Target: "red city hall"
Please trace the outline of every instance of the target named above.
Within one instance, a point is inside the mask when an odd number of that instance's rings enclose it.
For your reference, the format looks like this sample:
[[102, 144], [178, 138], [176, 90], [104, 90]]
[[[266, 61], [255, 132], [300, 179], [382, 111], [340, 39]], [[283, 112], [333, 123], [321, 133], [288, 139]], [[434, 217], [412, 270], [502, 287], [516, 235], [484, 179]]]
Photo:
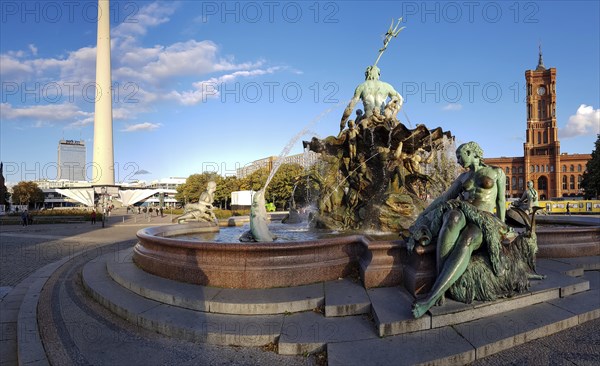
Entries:
[[574, 197], [583, 195], [581, 184], [583, 174], [586, 169], [586, 164], [591, 158], [591, 154], [573, 154], [561, 153], [556, 120], [556, 68], [545, 68], [540, 50], [538, 64], [536, 70], [526, 70], [525, 75], [527, 90], [527, 117], [526, 140], [523, 146], [524, 150], [524, 157], [502, 157], [484, 159], [487, 164], [500, 167], [506, 171], [506, 193], [508, 197], [519, 198], [526, 187], [526, 181], [532, 180], [541, 200], [559, 197]]

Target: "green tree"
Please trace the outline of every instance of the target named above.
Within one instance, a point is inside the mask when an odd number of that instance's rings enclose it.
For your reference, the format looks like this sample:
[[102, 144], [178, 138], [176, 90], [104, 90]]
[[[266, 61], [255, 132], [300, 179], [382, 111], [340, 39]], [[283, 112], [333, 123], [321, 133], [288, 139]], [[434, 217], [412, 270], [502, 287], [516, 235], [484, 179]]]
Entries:
[[581, 184], [584, 190], [586, 199], [594, 199], [600, 197], [600, 134], [598, 134], [597, 139], [595, 143], [595, 148], [591, 155], [591, 159], [587, 162], [586, 167]]
[[241, 190], [241, 180], [234, 176], [230, 176], [226, 177], [221, 177], [217, 184], [217, 188], [215, 194], [215, 206], [218, 206], [220, 208], [226, 209], [229, 207], [231, 199], [231, 192], [237, 191]]
[[285, 208], [290, 200], [295, 186], [297, 187], [298, 184], [303, 181], [302, 177], [304, 176], [304, 168], [297, 164], [282, 164], [274, 176], [267, 189], [268, 195], [271, 201], [275, 203], [278, 208]]
[[35, 182], [27, 181], [23, 181], [16, 184], [13, 188], [12, 198], [13, 204], [25, 204], [29, 206], [39, 203], [43, 204], [44, 200], [44, 196], [43, 192]]
[[257, 191], [261, 189], [265, 184], [269, 174], [269, 170], [266, 166], [253, 172], [249, 175], [243, 178], [240, 187], [241, 190], [252, 190]]

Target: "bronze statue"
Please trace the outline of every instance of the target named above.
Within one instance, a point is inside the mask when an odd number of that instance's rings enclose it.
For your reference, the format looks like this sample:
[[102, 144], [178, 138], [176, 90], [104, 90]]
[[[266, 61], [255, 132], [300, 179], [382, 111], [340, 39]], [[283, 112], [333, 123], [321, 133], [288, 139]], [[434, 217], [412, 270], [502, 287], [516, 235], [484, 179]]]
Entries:
[[218, 224], [218, 220], [214, 214], [212, 204], [214, 200], [214, 193], [216, 190], [216, 184], [213, 180], [207, 183], [207, 189], [201, 194], [198, 203], [189, 203], [185, 205], [184, 214], [181, 215], [173, 219], [173, 222], [181, 223], [190, 221], [211, 222]]
[[[486, 165], [483, 161], [483, 151], [477, 143], [469, 142], [458, 147], [456, 153], [459, 164], [469, 170], [461, 174], [446, 192], [440, 196], [420, 214], [415, 224], [411, 227], [407, 245], [409, 251], [413, 250], [416, 244], [428, 245], [435, 241], [437, 248], [437, 278], [430, 292], [425, 299], [415, 302], [412, 312], [415, 318], [420, 317], [438, 302], [443, 302], [444, 295], [448, 290], [458, 301], [489, 300], [519, 292], [527, 288], [529, 278], [533, 277], [540, 278], [535, 273], [535, 254], [537, 247], [533, 224], [530, 225], [530, 230], [517, 239], [516, 233], [504, 223], [505, 215], [505, 174], [501, 168]], [[510, 261], [506, 259], [526, 252], [525, 259], [521, 258]], [[485, 281], [499, 285], [486, 287]], [[487, 277], [482, 274], [487, 271]]]

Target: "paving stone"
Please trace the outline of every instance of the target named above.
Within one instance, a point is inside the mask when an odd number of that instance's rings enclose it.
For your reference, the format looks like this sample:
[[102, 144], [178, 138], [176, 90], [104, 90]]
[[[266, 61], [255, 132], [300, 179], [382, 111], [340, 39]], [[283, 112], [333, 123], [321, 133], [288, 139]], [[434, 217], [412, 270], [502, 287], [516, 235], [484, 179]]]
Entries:
[[518, 310], [506, 312], [469, 322], [454, 325], [453, 328], [475, 347], [477, 359], [482, 358], [532, 340], [543, 337], [574, 326], [578, 324], [578, 317], [570, 312], [546, 303], [542, 303], [529, 306]]
[[565, 297], [578, 292], [587, 291], [589, 288], [589, 282], [585, 279], [573, 277], [554, 271], [546, 271], [545, 273], [541, 273], [547, 276], [544, 280], [534, 280], [530, 281], [531, 284], [530, 291], [534, 294], [547, 290], [558, 289], [560, 297]]
[[580, 324], [600, 317], [600, 289], [592, 290], [575, 294], [569, 297], [552, 300], [547, 303], [553, 305], [577, 315], [578, 315]]
[[582, 266], [563, 262], [559, 260], [549, 259], [538, 259], [536, 262], [536, 268], [539, 273], [544, 274], [548, 270], [557, 272], [573, 277], [578, 277], [583, 276], [584, 270]]
[[590, 285], [590, 289], [600, 289], [600, 271], [596, 270], [597, 271], [587, 271], [585, 272], [583, 277], [582, 278], [589, 281]]
[[129, 261], [118, 263], [108, 259], [106, 266], [109, 274], [113, 280], [122, 286], [144, 297], [167, 304], [202, 311], [208, 311], [209, 307], [209, 302], [221, 289], [214, 288], [179, 282], [159, 277], [148, 273], [137, 267], [134, 263]]
[[210, 312], [228, 314], [252, 315], [259, 314], [276, 314], [291, 313], [310, 310], [321, 306], [324, 302], [325, 296], [324, 294], [323, 283], [316, 284], [283, 288], [259, 289], [222, 289], [210, 302]]
[[431, 327], [436, 328], [466, 322], [525, 307], [559, 297], [560, 291], [557, 287], [550, 286], [550, 289], [535, 289], [531, 293], [527, 292], [510, 298], [500, 299], [489, 302], [484, 302], [476, 301], [471, 304], [463, 304], [446, 298], [446, 304], [440, 307], [434, 306], [428, 311], [431, 315]]
[[363, 286], [348, 279], [341, 279], [341, 280], [325, 282], [325, 316], [330, 317], [354, 315], [368, 313], [371, 308], [370, 298]]
[[82, 281], [87, 290], [89, 291], [94, 299], [118, 315], [136, 324], [137, 320], [137, 315], [161, 304], [158, 302], [146, 299], [140, 296], [135, 296], [133, 292], [126, 289], [115, 282], [109, 277], [106, 271], [106, 263], [101, 261], [88, 262], [83, 268], [82, 275]]
[[275, 342], [280, 334], [284, 316], [280, 315], [245, 316], [239, 315], [227, 315], [207, 313], [181, 308], [164, 304], [138, 315], [138, 324], [148, 329], [154, 330], [169, 336], [192, 341], [223, 345], [248, 346], [260, 346]]
[[[589, 257], [585, 257], [565, 258], [555, 259], [562, 262], [583, 267], [584, 271], [600, 270], [600, 256], [591, 256]], [[597, 245], [600, 246], [600, 243]]]
[[377, 326], [378, 335], [381, 337], [422, 330], [431, 328], [431, 318], [428, 313], [418, 319], [414, 319], [412, 312], [413, 297], [400, 287], [390, 287], [386, 288], [374, 288], [368, 290], [368, 294], [371, 300], [373, 317]]
[[0, 340], [0, 365], [4, 366], [7, 365], [17, 365], [17, 342], [14, 340]]
[[279, 340], [279, 354], [291, 355], [317, 352], [324, 349], [326, 344], [333, 342], [341, 342], [355, 340], [363, 340], [377, 337], [373, 324], [367, 317], [363, 315], [343, 317], [324, 317], [320, 314], [313, 312], [305, 312], [301, 313], [284, 316], [284, 321]]
[[372, 365], [415, 365], [419, 364], [436, 365], [452, 365], [467, 364], [475, 360], [475, 349], [451, 327], [444, 327], [419, 332], [403, 334], [389, 337], [372, 339], [360, 341], [330, 343], [327, 347], [328, 361], [329, 366]]
[[14, 287], [8, 286], [4, 286], [0, 287], [0, 302], [3, 301], [3, 300], [13, 288]]
[[[30, 364], [49, 365], [45, 351], [40, 337], [37, 320], [37, 306], [40, 292], [48, 278], [41, 277], [37, 277], [35, 281], [30, 286], [28, 291], [25, 295], [19, 310], [17, 322], [17, 351], [18, 359], [20, 364]], [[37, 273], [44, 272], [42, 269], [35, 272]]]

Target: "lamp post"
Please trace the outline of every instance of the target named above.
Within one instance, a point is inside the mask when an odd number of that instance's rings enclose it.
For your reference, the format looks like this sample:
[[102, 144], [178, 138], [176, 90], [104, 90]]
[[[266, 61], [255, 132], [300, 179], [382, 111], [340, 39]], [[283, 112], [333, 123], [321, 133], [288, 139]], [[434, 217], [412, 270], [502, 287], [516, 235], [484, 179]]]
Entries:
[[103, 229], [105, 227], [106, 215], [107, 211], [106, 209], [105, 202], [106, 190], [107, 190], [105, 186], [103, 186], [102, 188], [101, 186], [102, 205], [102, 225]]

